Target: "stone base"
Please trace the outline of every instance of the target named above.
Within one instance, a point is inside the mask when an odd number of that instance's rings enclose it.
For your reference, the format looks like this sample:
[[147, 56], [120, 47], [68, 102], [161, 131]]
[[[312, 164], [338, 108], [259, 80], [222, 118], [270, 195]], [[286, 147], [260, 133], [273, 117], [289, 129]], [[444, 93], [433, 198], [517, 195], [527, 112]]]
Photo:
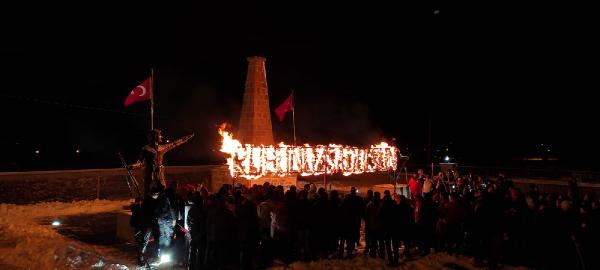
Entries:
[[297, 184], [297, 175], [292, 175], [288, 176], [281, 177], [277, 176], [266, 176], [256, 179], [251, 180], [243, 178], [238, 178], [233, 180], [233, 183], [240, 183], [245, 186], [250, 187], [255, 184], [262, 185], [266, 182], [268, 182], [272, 185], [276, 186], [280, 185], [283, 186], [286, 191], [293, 185], [296, 186]]
[[132, 214], [131, 210], [122, 210], [124, 211], [119, 211], [116, 216], [117, 221], [116, 224], [117, 228], [116, 229], [116, 235], [117, 239], [123, 240], [129, 242], [133, 242], [134, 240], [134, 231], [130, 224], [130, 221]]

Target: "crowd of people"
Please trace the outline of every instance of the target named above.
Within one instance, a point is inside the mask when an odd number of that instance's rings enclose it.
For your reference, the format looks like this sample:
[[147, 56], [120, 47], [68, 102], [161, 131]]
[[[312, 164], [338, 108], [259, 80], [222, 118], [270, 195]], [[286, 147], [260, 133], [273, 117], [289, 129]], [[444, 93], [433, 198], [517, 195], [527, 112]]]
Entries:
[[526, 190], [521, 190], [501, 174], [492, 184], [483, 178], [469, 174], [463, 175], [451, 171], [430, 177], [420, 170], [407, 181], [410, 193], [405, 196], [388, 189], [382, 193], [368, 190], [363, 198], [354, 186], [345, 192], [320, 188], [313, 184], [307, 184], [300, 188], [292, 186], [288, 189], [266, 183], [249, 187], [225, 185], [217, 192], [211, 193], [204, 188], [178, 188], [176, 183], [170, 184], [165, 190], [153, 189], [150, 196], [133, 209], [132, 224], [136, 229], [136, 236], [140, 244], [140, 264], [148, 264], [148, 258], [156, 257], [147, 248], [151, 236], [157, 243], [158, 257], [168, 253], [177, 261], [188, 265], [189, 269], [264, 269], [276, 264], [286, 265], [294, 261], [309, 261], [323, 259], [352, 259], [360, 249], [366, 257], [385, 259], [390, 266], [397, 266], [403, 261], [433, 252], [446, 252], [452, 255], [473, 257], [482, 266], [496, 267], [505, 264], [521, 265], [541, 269], [600, 269], [594, 250], [598, 250], [600, 218], [598, 199], [593, 193], [581, 194], [573, 182], [563, 194], [545, 194], [532, 185]]

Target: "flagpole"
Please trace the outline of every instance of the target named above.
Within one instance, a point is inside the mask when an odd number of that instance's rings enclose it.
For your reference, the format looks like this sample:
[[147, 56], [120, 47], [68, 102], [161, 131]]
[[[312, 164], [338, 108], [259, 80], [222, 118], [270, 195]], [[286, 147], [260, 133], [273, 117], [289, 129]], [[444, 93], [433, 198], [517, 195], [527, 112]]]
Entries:
[[150, 82], [151, 96], [151, 106], [150, 110], [151, 122], [151, 130], [154, 130], [154, 68], [151, 68], [151, 78]]
[[292, 105], [293, 123], [293, 130], [294, 142], [294, 146], [296, 146], [296, 138], [295, 121], [295, 103], [294, 90], [292, 90]]

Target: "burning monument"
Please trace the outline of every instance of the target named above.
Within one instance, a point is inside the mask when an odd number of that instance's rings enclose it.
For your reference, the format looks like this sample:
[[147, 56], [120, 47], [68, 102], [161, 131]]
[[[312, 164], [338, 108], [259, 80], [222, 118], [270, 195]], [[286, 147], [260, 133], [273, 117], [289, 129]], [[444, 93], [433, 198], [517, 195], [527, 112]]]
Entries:
[[299, 146], [280, 143], [275, 146], [272, 131], [265, 67], [265, 58], [259, 57], [248, 57], [248, 71], [237, 139], [223, 126], [218, 130], [223, 138], [221, 151], [228, 154], [227, 161], [230, 174], [234, 179], [263, 179], [272, 183], [285, 182], [288, 186], [291, 182], [295, 183], [297, 174], [304, 176], [327, 174], [342, 174], [346, 176], [368, 172], [396, 170], [398, 155], [397, 148], [384, 142], [364, 148], [334, 144], [313, 146], [306, 144]]
[[[263, 57], [253, 56], [247, 58], [248, 66], [242, 107], [239, 124], [238, 133], [239, 139], [241, 143], [249, 145], [274, 145], [271, 117], [271, 112], [269, 104], [268, 88], [267, 84], [265, 63], [266, 59]], [[297, 178], [295, 174], [280, 175], [270, 174], [264, 174], [254, 177], [244, 177], [240, 175], [229, 174], [238, 182], [242, 182], [250, 187], [250, 182], [244, 183], [250, 179], [254, 179], [261, 178], [261, 180], [269, 182], [274, 185], [282, 185], [286, 187], [296, 184]]]

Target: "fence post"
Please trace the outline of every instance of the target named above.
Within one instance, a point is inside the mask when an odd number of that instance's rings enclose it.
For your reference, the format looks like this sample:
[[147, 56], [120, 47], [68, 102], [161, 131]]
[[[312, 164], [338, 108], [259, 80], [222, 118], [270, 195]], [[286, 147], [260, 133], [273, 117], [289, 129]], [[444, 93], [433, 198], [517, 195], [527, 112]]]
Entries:
[[430, 177], [433, 177], [434, 173], [434, 164], [432, 161], [431, 166], [431, 173]]

